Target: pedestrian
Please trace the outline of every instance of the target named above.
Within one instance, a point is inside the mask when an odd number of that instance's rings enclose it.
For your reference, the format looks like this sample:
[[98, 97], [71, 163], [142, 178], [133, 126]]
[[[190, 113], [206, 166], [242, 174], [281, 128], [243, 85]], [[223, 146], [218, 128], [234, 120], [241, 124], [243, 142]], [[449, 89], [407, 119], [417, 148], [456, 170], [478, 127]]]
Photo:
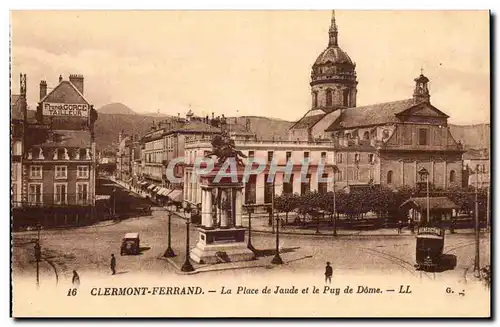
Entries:
[[115, 275], [116, 273], [116, 259], [114, 255], [115, 254], [111, 254], [111, 261], [110, 265], [112, 273], [112, 275]]
[[79, 287], [80, 283], [80, 279], [78, 273], [77, 274], [76, 270], [73, 270], [72, 284], [76, 287]]
[[402, 222], [403, 221], [399, 220], [398, 225], [398, 234], [401, 234], [402, 228]]
[[326, 263], [325, 272], [325, 283], [327, 283], [331, 284], [332, 274], [333, 276], [333, 270], [329, 262]]

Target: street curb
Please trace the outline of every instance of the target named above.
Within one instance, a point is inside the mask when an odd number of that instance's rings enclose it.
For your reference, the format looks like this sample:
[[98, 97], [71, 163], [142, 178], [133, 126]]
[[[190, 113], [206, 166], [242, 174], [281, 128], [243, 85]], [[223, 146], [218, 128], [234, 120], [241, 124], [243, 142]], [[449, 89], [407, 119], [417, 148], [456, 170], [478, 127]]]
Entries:
[[[280, 230], [279, 234], [292, 235], [310, 236], [321, 237], [325, 237], [325, 236], [334, 238], [343, 237], [353, 237], [376, 236], [380, 237], [383, 236], [396, 237], [394, 236], [401, 237], [407, 237], [411, 236], [415, 237], [417, 235], [415, 234], [358, 234], [339, 234], [339, 233], [335, 236], [332, 235], [332, 233], [322, 233], [318, 234], [314, 233], [294, 232], [288, 232]], [[252, 229], [252, 233], [275, 234], [271, 231], [263, 230]], [[454, 235], [474, 235], [474, 232], [469, 232], [465, 233], [457, 233], [453, 234]], [[482, 234], [486, 234], [489, 232], [479, 232]], [[448, 235], [452, 235], [452, 234], [445, 234]]]
[[[169, 263], [176, 269], [175, 273], [179, 275], [192, 275], [200, 273], [209, 272], [232, 270], [252, 268], [272, 268], [272, 265], [266, 264], [261, 264], [249, 266], [233, 267], [213, 267], [217, 265], [206, 265], [201, 267], [197, 270], [190, 272], [182, 272], [180, 267], [170, 258], [162, 257], [158, 257], [158, 259], [167, 261]], [[205, 268], [210, 267], [209, 270]]]

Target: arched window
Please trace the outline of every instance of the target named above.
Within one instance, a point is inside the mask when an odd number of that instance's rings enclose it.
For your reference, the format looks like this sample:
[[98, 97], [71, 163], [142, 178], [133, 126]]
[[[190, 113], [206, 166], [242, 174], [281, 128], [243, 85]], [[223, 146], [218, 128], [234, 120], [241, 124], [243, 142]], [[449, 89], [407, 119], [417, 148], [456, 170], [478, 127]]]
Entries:
[[327, 89], [326, 92], [326, 105], [327, 107], [331, 107], [333, 103], [333, 90], [329, 89]]
[[318, 106], [318, 98], [317, 100], [318, 93], [319, 92], [315, 91], [313, 93], [313, 108], [317, 108]]
[[451, 183], [455, 182], [456, 176], [456, 174], [454, 170], [451, 170], [450, 173], [449, 179], [450, 183]]
[[345, 107], [349, 107], [350, 106], [349, 101], [350, 103], [349, 98], [349, 89], [345, 89], [343, 92], [343, 104]]
[[387, 176], [387, 184], [392, 184], [393, 175], [393, 171], [388, 171]]
[[370, 138], [370, 134], [369, 131], [365, 131], [363, 135], [364, 140], [368, 140]]

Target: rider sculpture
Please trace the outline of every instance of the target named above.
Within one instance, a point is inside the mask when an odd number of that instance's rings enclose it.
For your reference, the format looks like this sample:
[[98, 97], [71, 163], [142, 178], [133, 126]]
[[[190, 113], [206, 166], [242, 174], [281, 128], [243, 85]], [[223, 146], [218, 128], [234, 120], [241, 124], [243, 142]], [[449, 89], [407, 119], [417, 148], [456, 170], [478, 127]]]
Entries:
[[241, 158], [247, 158], [247, 156], [240, 151], [235, 149], [235, 145], [234, 140], [231, 139], [227, 134], [223, 133], [224, 134], [216, 135], [214, 136], [211, 143], [212, 145], [212, 151], [205, 156], [210, 157], [215, 155], [217, 158], [217, 164], [222, 164], [229, 158], [234, 158], [238, 164], [243, 165], [244, 164]]

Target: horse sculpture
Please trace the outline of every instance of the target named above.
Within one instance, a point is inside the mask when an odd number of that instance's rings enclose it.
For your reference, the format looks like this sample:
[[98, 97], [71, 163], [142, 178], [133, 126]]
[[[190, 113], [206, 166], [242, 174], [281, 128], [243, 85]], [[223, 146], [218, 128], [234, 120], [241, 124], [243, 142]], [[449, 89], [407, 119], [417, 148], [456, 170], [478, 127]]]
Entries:
[[234, 158], [238, 164], [243, 165], [244, 164], [241, 158], [247, 158], [247, 156], [240, 151], [235, 149], [235, 145], [234, 140], [230, 139], [227, 134], [222, 134], [220, 135], [215, 135], [212, 140], [211, 145], [212, 143], [212, 151], [205, 156], [207, 157], [211, 157], [215, 155], [217, 158], [217, 163], [222, 164], [229, 158]]

